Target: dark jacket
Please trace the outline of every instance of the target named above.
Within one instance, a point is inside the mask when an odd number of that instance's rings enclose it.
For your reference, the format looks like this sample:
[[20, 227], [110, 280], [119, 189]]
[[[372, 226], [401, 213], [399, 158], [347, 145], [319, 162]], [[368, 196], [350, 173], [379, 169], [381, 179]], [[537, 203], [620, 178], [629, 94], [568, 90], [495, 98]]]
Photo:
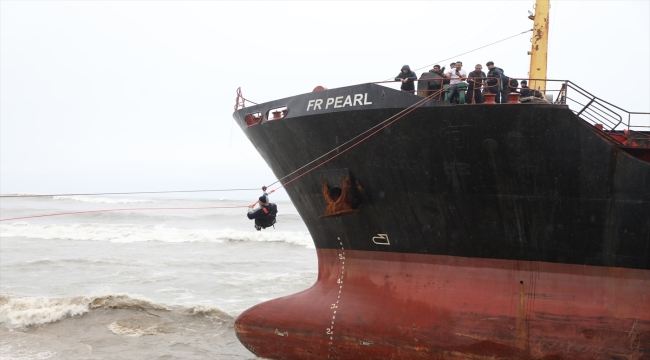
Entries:
[[439, 76], [444, 78], [445, 76], [444, 71], [442, 70], [438, 71], [440, 72], [435, 72], [433, 69], [428, 71], [429, 73], [433, 73]]
[[[262, 206], [258, 209], [254, 211], [250, 211], [247, 215], [249, 219], [255, 219], [255, 224], [260, 226], [264, 228], [273, 225], [275, 221], [277, 213], [277, 207], [275, 203], [271, 203], [267, 206]], [[266, 212], [263, 210], [266, 209]]]
[[450, 79], [445, 77], [444, 66], [439, 72], [435, 72], [433, 69], [429, 70], [429, 73], [433, 73], [443, 78], [443, 84], [449, 84], [450, 80]]
[[[503, 69], [497, 67], [493, 67], [487, 74], [487, 77], [492, 77], [500, 79], [499, 86], [499, 90], [503, 90]], [[488, 79], [487, 82], [488, 85], [492, 86], [496, 84], [496, 80], [494, 79]]]
[[538, 98], [544, 98], [544, 95], [539, 91], [530, 89], [526, 84], [526, 86], [522, 85], [522, 88], [520, 92], [522, 98], [525, 97], [529, 97], [534, 96]]
[[513, 78], [510, 78], [504, 75], [504, 81], [507, 81], [509, 90], [511, 92], [518, 92], [519, 82], [519, 81]]
[[[484, 79], [479, 79], [484, 77], [485, 79], [486, 75], [483, 71], [477, 72], [478, 71], [473, 71], [468, 74], [467, 80], [470, 89], [476, 88], [480, 88], [482, 86]], [[474, 80], [471, 78], [480, 78]]]
[[412, 71], [411, 71], [409, 66], [405, 64], [402, 68], [403, 71], [405, 69], [409, 71], [406, 74], [403, 72], [401, 70], [397, 77], [395, 77], [395, 81], [399, 81], [403, 79], [410, 79], [407, 81], [402, 83], [401, 86], [401, 90], [408, 91], [413, 91], [415, 90], [414, 81], [417, 80], [417, 75]]

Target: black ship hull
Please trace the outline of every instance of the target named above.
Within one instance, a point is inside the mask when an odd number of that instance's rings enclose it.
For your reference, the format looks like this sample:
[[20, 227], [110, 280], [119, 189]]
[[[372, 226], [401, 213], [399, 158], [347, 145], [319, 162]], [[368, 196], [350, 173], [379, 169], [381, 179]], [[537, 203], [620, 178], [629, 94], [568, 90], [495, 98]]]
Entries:
[[[625, 152], [608, 142], [591, 126], [576, 116], [565, 106], [539, 104], [446, 106], [443, 102], [431, 101], [348, 152], [291, 184], [286, 190], [309, 229], [317, 248], [338, 248], [337, 238], [341, 233], [358, 240], [345, 244], [350, 250], [401, 252], [650, 269], [650, 164]], [[308, 94], [275, 103], [289, 106], [286, 118], [245, 127], [244, 116], [258, 109], [246, 108], [234, 113], [237, 121], [277, 176], [283, 176], [416, 102], [419, 98], [374, 85], [360, 85], [361, 89], [352, 88], [336, 89], [345, 93], [370, 93], [373, 105], [361, 109], [350, 107], [348, 111], [302, 113], [311, 98], [324, 97], [323, 93]], [[363, 189], [355, 192], [355, 205], [360, 211], [352, 215], [322, 218], [327, 204], [321, 190], [322, 179], [336, 187], [342, 175], [349, 174]], [[379, 245], [371, 240], [379, 234], [388, 234], [390, 245]], [[273, 103], [259, 106], [273, 108]]]
[[[411, 107], [423, 98], [374, 85], [363, 85], [302, 95], [236, 111], [234, 118], [279, 179], [331, 150], [336, 151], [281, 181], [313, 237], [319, 259], [319, 278], [310, 290], [260, 304], [239, 315], [235, 327], [240, 341], [256, 355], [277, 359], [417, 359], [525, 359], [650, 358], [650, 166], [646, 149], [625, 149], [564, 106], [547, 104], [451, 105], [431, 100], [417, 109]], [[374, 135], [348, 140], [388, 119], [396, 121]], [[271, 121], [268, 110], [286, 106], [286, 116]], [[260, 124], [248, 120], [256, 112], [264, 115]], [[405, 109], [413, 110], [400, 118]]]

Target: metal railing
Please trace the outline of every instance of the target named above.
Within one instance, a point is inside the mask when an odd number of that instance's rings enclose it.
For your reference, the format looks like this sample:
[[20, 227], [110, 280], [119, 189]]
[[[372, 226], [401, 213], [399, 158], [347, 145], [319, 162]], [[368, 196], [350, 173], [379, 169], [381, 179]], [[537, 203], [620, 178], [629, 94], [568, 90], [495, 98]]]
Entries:
[[249, 104], [257, 105], [257, 103], [251, 101], [243, 97], [241, 89], [241, 87], [239, 87], [236, 92], [237, 94], [235, 107], [234, 105], [234, 111], [241, 109], [246, 107], [246, 103], [251, 103]]
[[[552, 104], [561, 105], [567, 105], [577, 116], [593, 125], [602, 125], [604, 130], [613, 131], [630, 130], [647, 133], [642, 135], [650, 136], [650, 112], [632, 112], [619, 107], [596, 96], [569, 80], [516, 78], [510, 78], [520, 82], [524, 79], [528, 82], [535, 81], [543, 81], [547, 82], [546, 94], [557, 92], [557, 97], [553, 99]], [[473, 90], [492, 88], [498, 86], [500, 79], [491, 77], [483, 78], [467, 78], [482, 82], [481, 86], [476, 86]], [[449, 78], [422, 78], [414, 81], [436, 82], [449, 81]], [[521, 91], [523, 87], [515, 87], [504, 83], [510, 90], [502, 94], [502, 99], [507, 96], [507, 92]], [[391, 80], [387, 81], [375, 82], [377, 84], [396, 82], [401, 81]], [[487, 85], [487, 80], [497, 80], [495, 84]], [[554, 89], [549, 84], [560, 84]], [[472, 96], [472, 104], [475, 103], [476, 96]], [[534, 94], [535, 89], [528, 89]], [[547, 102], [546, 98], [540, 101]]]
[[[422, 78], [414, 80], [414, 82], [426, 82], [434, 84], [432, 88], [422, 89], [417, 88], [412, 92], [422, 97], [426, 97], [436, 92], [440, 91], [439, 97], [435, 100], [443, 100], [446, 92], [450, 90], [450, 78], [445, 78], [439, 77], [437, 78]], [[467, 91], [474, 90], [480, 91], [482, 89], [486, 90], [498, 87], [500, 83], [500, 79], [496, 77], [478, 77], [476, 78], [467, 78], [461, 81], [467, 84]], [[401, 80], [385, 80], [372, 83], [376, 84], [380, 84], [401, 82]], [[472, 96], [472, 100], [471, 104], [475, 104], [476, 97]], [[487, 85], [488, 81], [493, 84]]]
[[[588, 92], [571, 81], [566, 81], [567, 90], [570, 89], [587, 101], [584, 105], [576, 114], [585, 120], [594, 123], [601, 119], [610, 125], [609, 130], [623, 129], [641, 131], [650, 131], [650, 113], [646, 112], [631, 112], [608, 102]], [[568, 101], [580, 105], [576, 95], [571, 97], [566, 96]]]
[[577, 116], [593, 125], [602, 125], [604, 130], [615, 131], [628, 130], [641, 131], [646, 132], [650, 131], [650, 112], [631, 112], [615, 105], [596, 96], [574, 83], [568, 80], [540, 79], [529, 79], [524, 78], [515, 80], [544, 80], [548, 83], [555, 84], [560, 83], [559, 89], [549, 89], [547, 84], [546, 93], [558, 92], [557, 97], [553, 103], [563, 105], [567, 105]]
[[[650, 137], [650, 112], [632, 112], [621, 108], [596, 96], [569, 80], [545, 79], [511, 78], [520, 82], [524, 80], [531, 81], [545, 81], [547, 85], [545, 90], [546, 94], [557, 92], [557, 96], [551, 104], [565, 105], [578, 116], [582, 119], [593, 125], [608, 131], [619, 132], [624, 130], [642, 132], [638, 135]], [[491, 77], [470, 78], [477, 81], [475, 90], [484, 90], [499, 86], [500, 79]], [[427, 96], [442, 88], [451, 79], [445, 78], [422, 78], [413, 81], [436, 82], [441, 86], [434, 89], [416, 90], [420, 96]], [[241, 88], [238, 88], [235, 109], [236, 110], [246, 107], [246, 103], [257, 104], [244, 98], [241, 92]], [[510, 89], [501, 95], [507, 97], [507, 92], [522, 91], [522, 87], [513, 87], [509, 83], [503, 85]], [[376, 84], [380, 84], [400, 82], [395, 80], [372, 82]], [[555, 89], [547, 84], [560, 84]], [[488, 79], [492, 83], [496, 79], [496, 84], [487, 85]], [[476, 96], [472, 96], [472, 103], [475, 103]], [[444, 89], [440, 94], [440, 100], [444, 93]], [[535, 89], [529, 89], [534, 94]], [[547, 102], [545, 99], [540, 101]]]

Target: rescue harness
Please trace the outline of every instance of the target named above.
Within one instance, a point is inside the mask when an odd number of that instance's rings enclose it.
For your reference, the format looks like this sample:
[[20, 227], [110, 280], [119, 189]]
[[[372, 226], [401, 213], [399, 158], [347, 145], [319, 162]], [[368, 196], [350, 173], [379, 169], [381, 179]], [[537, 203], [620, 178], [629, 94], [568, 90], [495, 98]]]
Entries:
[[261, 209], [265, 214], [266, 214], [267, 218], [271, 218], [273, 219], [269, 219], [266, 225], [258, 225], [263, 229], [264, 229], [272, 226], [275, 230], [274, 224], [276, 223], [276, 219], [275, 214], [271, 213], [267, 208], [267, 207], [262, 206]]

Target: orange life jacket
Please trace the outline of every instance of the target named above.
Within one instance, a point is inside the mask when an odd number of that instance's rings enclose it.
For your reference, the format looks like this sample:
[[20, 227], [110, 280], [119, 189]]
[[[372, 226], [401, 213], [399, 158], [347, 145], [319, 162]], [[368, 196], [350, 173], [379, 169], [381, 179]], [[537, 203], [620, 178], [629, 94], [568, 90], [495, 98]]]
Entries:
[[274, 227], [274, 225], [276, 222], [275, 215], [270, 212], [266, 207], [262, 206], [261, 208], [262, 210], [266, 215], [269, 220], [265, 220], [267, 221], [267, 225], [257, 224], [263, 228], [266, 228], [272, 226]]
[[268, 216], [271, 217], [269, 216], [274, 216], [273, 214], [269, 212], [269, 211], [266, 207], [262, 206], [261, 208], [264, 213]]

